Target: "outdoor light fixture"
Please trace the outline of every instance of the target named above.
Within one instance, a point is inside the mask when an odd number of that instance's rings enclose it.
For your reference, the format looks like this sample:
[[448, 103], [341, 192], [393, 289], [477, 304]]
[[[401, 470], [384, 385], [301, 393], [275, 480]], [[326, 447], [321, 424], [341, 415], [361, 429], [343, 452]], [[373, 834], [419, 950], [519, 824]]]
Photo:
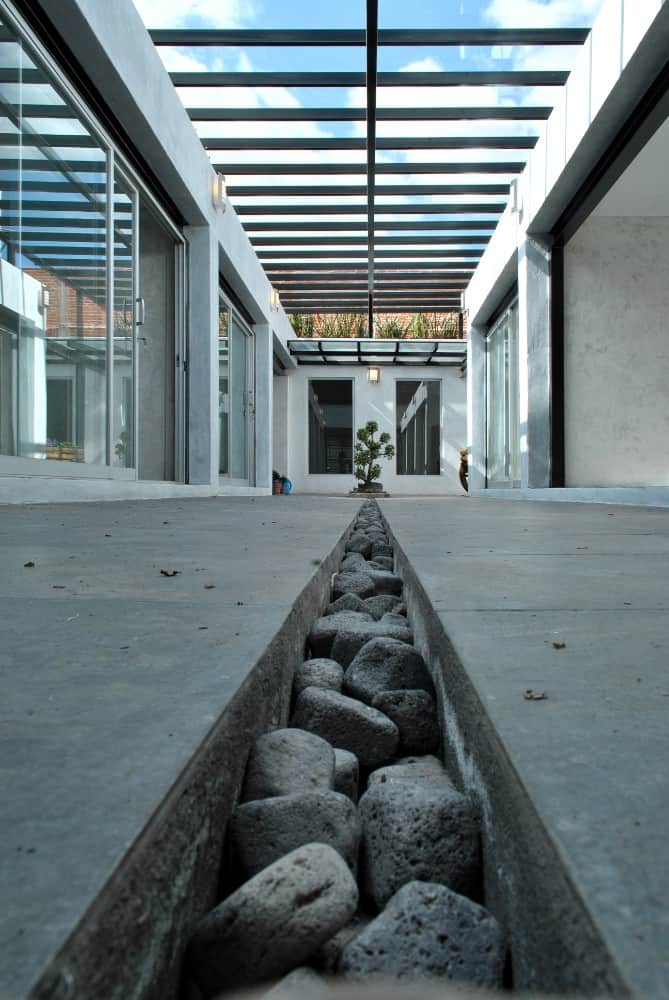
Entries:
[[377, 366], [370, 366], [367, 370], [367, 381], [371, 383], [378, 384], [380, 381], [380, 368]]
[[40, 289], [39, 302], [39, 308], [44, 312], [49, 307], [50, 301], [50, 294], [48, 288], [44, 286]]
[[270, 307], [272, 311], [278, 311], [280, 303], [280, 299], [278, 291], [273, 287], [271, 287], [270, 294]]
[[227, 194], [226, 179], [224, 174], [216, 173], [214, 179], [212, 189], [212, 200], [214, 208], [218, 211], [225, 212], [226, 208], [226, 200]]

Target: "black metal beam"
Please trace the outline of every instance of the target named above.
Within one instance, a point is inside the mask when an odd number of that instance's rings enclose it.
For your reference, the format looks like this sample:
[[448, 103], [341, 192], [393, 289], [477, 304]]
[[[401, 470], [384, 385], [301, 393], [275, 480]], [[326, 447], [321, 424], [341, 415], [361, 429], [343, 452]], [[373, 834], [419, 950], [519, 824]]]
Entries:
[[[366, 223], [353, 221], [322, 221], [316, 222], [304, 221], [300, 222], [277, 220], [270, 222], [256, 222], [251, 220], [244, 223], [244, 229], [249, 234], [264, 232], [314, 232], [323, 231], [327, 233], [340, 231], [359, 232], [367, 232]], [[411, 221], [397, 220], [384, 222], [376, 220], [375, 225], [376, 232], [389, 230], [406, 231], [417, 231], [428, 230], [432, 231], [447, 230], [452, 234], [453, 232], [479, 230], [490, 234], [496, 227], [497, 221], [485, 220], [433, 220], [428, 221], [422, 220]]]
[[[175, 87], [235, 87], [330, 88], [346, 89], [366, 86], [365, 73], [355, 72], [312, 72], [290, 71], [221, 72], [215, 71], [179, 71], [169, 73]], [[382, 72], [377, 75], [378, 87], [403, 87], [503, 86], [516, 87], [563, 86], [569, 77], [568, 71], [556, 70], [489, 70], [485, 71], [409, 72]], [[17, 71], [11, 70], [17, 78], [11, 81], [4, 80], [1, 75], [8, 71], [0, 71], [0, 82], [19, 82]]]
[[[436, 204], [432, 203], [420, 204], [375, 205], [375, 215], [447, 215], [499, 215], [505, 210], [506, 203], [454, 203]], [[343, 205], [339, 203], [307, 205], [246, 204], [234, 206], [237, 216], [262, 215], [272, 216], [279, 215], [297, 216], [302, 215], [367, 215], [367, 204]]]
[[27, 155], [17, 156], [10, 157], [0, 157], [0, 170], [12, 171], [20, 169], [24, 172], [31, 171], [42, 172], [46, 171], [64, 173], [64, 171], [102, 174], [106, 174], [106, 160], [83, 160], [75, 161], [69, 160], [62, 162], [48, 160], [44, 158], [31, 158]]
[[[287, 47], [348, 46], [363, 47], [365, 43], [365, 31], [353, 29], [227, 29], [171, 28], [173, 29], [151, 29], [149, 33], [156, 46], [223, 47], [265, 47], [280, 46]], [[554, 45], [582, 45], [589, 33], [589, 28], [512, 28], [506, 29], [458, 28], [453, 29], [381, 29], [378, 33], [378, 44], [382, 46], [409, 46]]]
[[[358, 163], [342, 163], [322, 162], [309, 164], [279, 163], [247, 163], [213, 164], [215, 169], [229, 177], [240, 176], [310, 175], [349, 176], [364, 176], [366, 172], [366, 164], [362, 161]], [[376, 175], [398, 174], [409, 176], [415, 174], [517, 174], [525, 168], [527, 161], [489, 161], [482, 160], [471, 162], [435, 162], [431, 163], [413, 162], [391, 163], [376, 163]]]
[[[405, 196], [442, 196], [477, 195], [508, 196], [510, 189], [509, 185], [477, 184], [445, 185], [377, 185], [373, 192], [374, 196], [394, 195]], [[271, 188], [272, 197], [365, 197], [368, 191], [367, 186], [339, 184], [341, 185], [281, 185]], [[268, 184], [263, 185], [227, 185], [227, 193], [230, 198], [245, 197], [265, 197], [268, 192]], [[41, 184], [40, 191], [46, 186]]]
[[[358, 138], [258, 138], [236, 137], [232, 138], [210, 137], [200, 137], [205, 149], [214, 151], [277, 150], [291, 151], [298, 150], [366, 150], [366, 140]], [[510, 136], [438, 137], [430, 136], [409, 138], [403, 137], [378, 139], [376, 145], [378, 150], [455, 149], [533, 149], [537, 141], [537, 136]]]
[[[342, 250], [338, 249], [279, 251], [261, 251], [256, 254], [262, 262], [270, 262], [284, 260], [291, 260], [296, 263], [302, 260], [319, 259], [364, 259], [367, 255], [367, 249], [357, 250]], [[399, 261], [404, 259], [417, 258], [429, 259], [434, 258], [455, 259], [470, 258], [477, 261], [484, 251], [470, 250], [459, 250], [411, 249], [383, 250], [375, 249], [375, 259], [394, 258]]]
[[[55, 213], [64, 214], [69, 212], [84, 213], [94, 213], [105, 216], [105, 207], [104, 203], [95, 204], [90, 202], [34, 201], [27, 199], [16, 200], [12, 199], [2, 200], [3, 221], [7, 219], [8, 215], [25, 216], [31, 223], [39, 220], [23, 215], [28, 211], [38, 211], [51, 214]], [[115, 215], [129, 215], [133, 208], [120, 203], [115, 209]], [[65, 218], [63, 225], [76, 221]]]
[[[333, 237], [328, 235], [321, 237], [252, 237], [251, 241], [254, 247], [260, 248], [273, 247], [310, 247], [323, 245], [332, 246], [355, 246], [364, 251], [365, 241], [363, 237]], [[403, 237], [375, 237], [375, 246], [415, 244], [422, 245], [440, 244], [446, 246], [462, 245], [466, 246], [479, 244], [484, 245], [489, 241], [489, 236], [416, 236], [415, 238]]]
[[[41, 133], [37, 135], [31, 135], [25, 134], [21, 136], [22, 147], [28, 149], [37, 149], [41, 147], [58, 148], [91, 148], [100, 149], [100, 143], [92, 136], [84, 134], [51, 134]], [[16, 148], [17, 135], [13, 134], [5, 135], [0, 143], [0, 149]], [[0, 78], [4, 71], [0, 70]]]
[[[366, 271], [366, 264], [363, 260], [360, 264], [354, 263], [334, 262], [330, 263], [322, 262], [286, 263], [282, 262], [265, 264], [264, 270], [268, 275], [288, 272], [295, 273], [302, 271], [338, 271], [357, 272]], [[392, 262], [385, 262], [378, 267], [379, 274], [400, 271], [420, 271], [426, 273], [452, 273], [458, 276], [469, 276], [476, 268], [454, 263], [427, 262], [423, 265], [419, 262], [396, 263]]]
[[[366, 120], [365, 108], [334, 107], [264, 108], [229, 108], [220, 107], [194, 107], [185, 109], [192, 121], [254, 121], [269, 122], [322, 121], [345, 122]], [[543, 121], [548, 119], [552, 110], [551, 106], [480, 106], [476, 107], [461, 106], [436, 108], [430, 107], [377, 108], [377, 121], [460, 121], [464, 120]]]

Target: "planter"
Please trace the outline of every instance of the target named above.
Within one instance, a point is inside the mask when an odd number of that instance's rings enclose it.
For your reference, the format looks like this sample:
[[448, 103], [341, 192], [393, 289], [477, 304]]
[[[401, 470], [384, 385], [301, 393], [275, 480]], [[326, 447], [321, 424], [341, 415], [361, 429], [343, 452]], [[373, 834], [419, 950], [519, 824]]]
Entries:
[[274, 480], [273, 483], [273, 495], [283, 494], [283, 486], [280, 481]]

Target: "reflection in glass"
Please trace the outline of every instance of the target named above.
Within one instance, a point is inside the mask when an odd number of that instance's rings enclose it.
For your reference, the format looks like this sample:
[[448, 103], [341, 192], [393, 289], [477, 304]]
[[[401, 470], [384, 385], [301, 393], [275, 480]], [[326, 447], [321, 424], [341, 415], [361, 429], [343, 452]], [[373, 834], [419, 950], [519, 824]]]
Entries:
[[113, 422], [112, 431], [112, 465], [124, 467], [134, 467], [134, 378], [133, 374], [134, 358], [134, 336], [133, 311], [136, 294], [134, 289], [133, 252], [136, 222], [134, 214], [133, 191], [117, 173], [115, 177], [114, 264], [114, 308], [113, 312], [114, 352]]
[[311, 380], [308, 385], [309, 466], [309, 474], [353, 474], [353, 384], [351, 380], [328, 379], [326, 380]]
[[502, 316], [492, 329], [487, 340], [487, 382], [486, 405], [487, 440], [487, 480], [490, 485], [512, 486], [520, 483], [520, 442], [517, 303], [514, 303]]
[[436, 380], [403, 380], [396, 383], [396, 407], [397, 471], [398, 475], [440, 475], [440, 382]]
[[[24, 43], [3, 24], [0, 59], [3, 72], [0, 87], [0, 392], [0, 450], [3, 454], [42, 459], [54, 459], [101, 464], [106, 461], [107, 396], [106, 287], [106, 227], [107, 167], [105, 150]], [[56, 109], [40, 119], [40, 106]]]
[[229, 370], [228, 366], [229, 356], [229, 309], [224, 300], [220, 299], [219, 304], [219, 439], [219, 474], [224, 475], [229, 474]]

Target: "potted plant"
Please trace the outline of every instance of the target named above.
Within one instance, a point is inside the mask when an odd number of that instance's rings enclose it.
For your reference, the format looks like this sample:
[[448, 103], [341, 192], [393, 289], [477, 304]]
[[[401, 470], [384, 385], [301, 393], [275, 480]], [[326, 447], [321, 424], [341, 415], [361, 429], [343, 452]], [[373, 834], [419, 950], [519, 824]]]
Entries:
[[390, 444], [391, 438], [390, 434], [386, 432], [381, 433], [377, 440], [378, 424], [374, 421], [368, 421], [364, 426], [358, 429], [354, 456], [355, 464], [355, 473], [358, 480], [357, 491], [380, 493], [384, 491], [382, 485], [379, 481], [381, 473], [381, 467], [378, 463], [378, 458], [391, 459], [395, 453], [394, 445]]
[[283, 494], [283, 488], [282, 477], [278, 471], [273, 470], [273, 489], [272, 491], [274, 495]]

